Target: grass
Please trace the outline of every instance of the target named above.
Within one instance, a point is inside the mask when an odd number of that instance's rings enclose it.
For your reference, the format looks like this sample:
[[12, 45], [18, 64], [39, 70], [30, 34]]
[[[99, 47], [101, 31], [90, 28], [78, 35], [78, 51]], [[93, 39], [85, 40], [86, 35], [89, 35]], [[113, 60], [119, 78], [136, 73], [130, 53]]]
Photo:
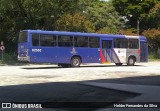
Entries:
[[3, 53], [3, 61], [2, 58], [2, 53], [0, 53], [0, 64], [4, 64], [13, 65], [18, 63], [17, 59], [17, 55], [13, 53]]
[[150, 53], [148, 56], [149, 61], [160, 61], [160, 53], [154, 54], [155, 53]]

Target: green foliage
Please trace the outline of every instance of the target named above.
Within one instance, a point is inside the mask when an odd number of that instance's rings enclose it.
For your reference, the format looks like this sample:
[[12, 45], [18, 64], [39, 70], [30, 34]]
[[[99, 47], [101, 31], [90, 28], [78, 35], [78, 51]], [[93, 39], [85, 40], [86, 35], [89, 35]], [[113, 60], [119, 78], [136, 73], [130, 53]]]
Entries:
[[90, 5], [86, 7], [86, 8], [85, 12], [88, 17], [94, 25], [96, 29], [97, 32], [113, 33], [117, 33], [117, 32], [122, 24], [121, 25], [120, 19], [121, 21], [121, 18], [115, 10], [115, 9], [112, 4], [111, 2], [98, 1], [97, 3], [97, 1], [95, 2], [90, 3]]
[[154, 54], [155, 53], [150, 53], [148, 57], [149, 60], [153, 60], [160, 59], [160, 53]]
[[0, 53], [0, 62], [1, 64], [5, 64], [12, 65], [17, 64], [17, 55], [13, 53], [4, 53], [3, 56], [3, 61], [2, 59], [2, 55]]
[[86, 17], [80, 13], [76, 13], [72, 15], [70, 14], [65, 14], [60, 17], [56, 22], [56, 29], [59, 30], [67, 31], [71, 31], [78, 32], [76, 31], [81, 32], [94, 32], [95, 28], [93, 24], [86, 18], [88, 17]]
[[31, 29], [39, 29], [50, 30], [54, 30], [55, 25], [54, 25], [56, 20], [62, 15], [67, 12], [70, 13], [71, 13], [74, 11], [76, 11], [76, 5], [74, 5], [78, 2], [75, 0], [66, 0], [68, 1], [60, 0], [0, 0], [1, 4], [0, 5], [0, 41], [3, 40], [5, 44], [6, 48], [6, 51], [11, 51], [13, 48], [15, 52], [17, 49], [18, 38], [18, 34], [20, 30]]
[[136, 35], [137, 25], [137, 21], [140, 21], [140, 30], [141, 34], [142, 34], [148, 38], [149, 45], [152, 50], [154, 50], [156, 54], [160, 44], [160, 0], [111, 0], [107, 2], [99, 0], [0, 0], [0, 41], [3, 40], [6, 48], [5, 59], [4, 57], [4, 62], [8, 63], [10, 62], [14, 62], [16, 57], [13, 57], [12, 54], [8, 54], [8, 52], [17, 52], [18, 34], [20, 30], [31, 29], [55, 30], [67, 31], [84, 32], [110, 33], [116, 34], [118, 33], [128, 35]]
[[150, 24], [152, 24], [151, 21], [153, 21], [149, 18], [148, 14], [150, 10], [154, 7], [156, 3], [158, 3], [159, 0], [112, 0], [114, 6], [116, 10], [117, 11], [121, 14], [120, 15], [125, 17], [124, 21], [126, 22], [127, 27], [136, 28], [137, 26], [137, 22], [139, 19], [140, 23], [140, 31], [147, 30], [145, 29], [152, 28], [149, 26], [153, 26]]
[[158, 28], [160, 27], [160, 2], [159, 2], [150, 10], [149, 14], [149, 18], [152, 24], [151, 27]]
[[158, 2], [150, 11], [150, 15], [157, 16], [155, 17], [160, 17], [159, 12], [160, 14], [160, 2]]
[[154, 29], [149, 29], [145, 31], [144, 30], [143, 35], [147, 37], [149, 45], [153, 51], [154, 50], [157, 54], [158, 49], [160, 46], [160, 30]]
[[113, 27], [104, 27], [100, 29], [96, 32], [102, 34], [111, 34], [109, 33], [113, 34], [117, 32], [117, 28]]
[[131, 29], [128, 29], [124, 30], [126, 29], [119, 30], [119, 34], [126, 35], [132, 35], [137, 36], [137, 33], [135, 28], [129, 28]]
[[0, 5], [0, 41], [3, 40], [6, 47], [6, 51], [8, 52], [13, 51], [17, 51], [18, 35], [19, 31], [21, 30], [32, 29], [53, 30], [78, 31], [83, 32], [94, 32], [103, 31], [109, 33], [115, 33], [118, 31], [119, 27], [121, 24], [120, 20], [120, 16], [118, 14], [115, 10], [111, 2], [106, 2], [98, 0], [0, 0], [1, 4]]

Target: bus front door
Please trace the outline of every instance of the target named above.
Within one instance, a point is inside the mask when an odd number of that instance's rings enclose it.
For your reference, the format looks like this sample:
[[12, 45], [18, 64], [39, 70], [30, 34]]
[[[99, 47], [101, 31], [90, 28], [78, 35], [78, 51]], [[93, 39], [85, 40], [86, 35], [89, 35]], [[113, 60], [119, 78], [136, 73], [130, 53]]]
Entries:
[[102, 64], [103, 63], [107, 62], [105, 63], [109, 62], [108, 63], [112, 62], [112, 53], [113, 43], [113, 39], [103, 39], [101, 40], [102, 48], [102, 52], [101, 56], [102, 60]]

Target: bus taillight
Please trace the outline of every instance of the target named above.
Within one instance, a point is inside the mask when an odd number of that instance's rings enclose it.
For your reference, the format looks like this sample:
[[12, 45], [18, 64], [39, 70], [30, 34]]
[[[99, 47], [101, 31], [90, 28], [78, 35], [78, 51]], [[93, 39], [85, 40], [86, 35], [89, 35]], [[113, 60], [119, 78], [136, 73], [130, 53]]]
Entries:
[[140, 49], [138, 49], [138, 54], [140, 54]]

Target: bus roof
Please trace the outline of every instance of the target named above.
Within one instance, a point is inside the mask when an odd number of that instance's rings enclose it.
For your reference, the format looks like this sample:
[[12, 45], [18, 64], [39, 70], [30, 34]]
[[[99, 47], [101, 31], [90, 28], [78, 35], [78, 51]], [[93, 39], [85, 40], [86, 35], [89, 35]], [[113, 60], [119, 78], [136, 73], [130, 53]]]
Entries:
[[135, 38], [140, 37], [140, 39], [146, 40], [146, 37], [142, 36], [130, 36], [126, 35], [128, 36], [124, 35], [112, 34], [105, 34], [91, 33], [76, 32], [59, 31], [53, 31], [39, 30], [21, 30], [24, 31], [28, 31], [29, 33], [33, 33], [37, 34], [35, 33], [40, 34], [53, 34], [62, 35], [66, 35], [81, 36], [87, 36], [102, 37], [114, 37], [112, 38], [117, 37], [121, 38], [132, 37], [137, 37]]

